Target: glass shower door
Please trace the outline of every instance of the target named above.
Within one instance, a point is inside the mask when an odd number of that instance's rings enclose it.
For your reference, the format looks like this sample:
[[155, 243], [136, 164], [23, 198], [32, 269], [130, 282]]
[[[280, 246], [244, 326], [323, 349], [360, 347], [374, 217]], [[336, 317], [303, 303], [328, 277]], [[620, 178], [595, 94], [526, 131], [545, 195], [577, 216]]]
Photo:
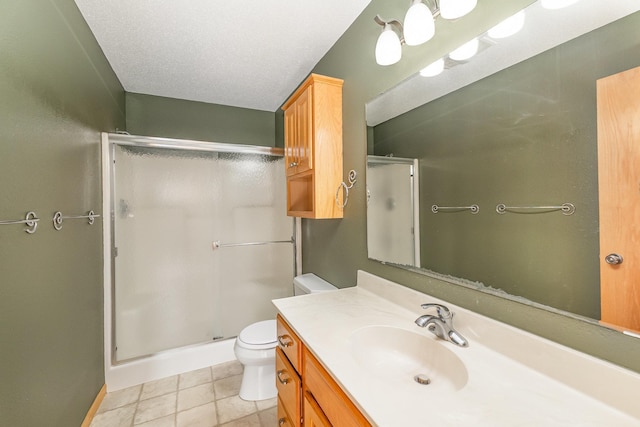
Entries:
[[[114, 311], [116, 359], [120, 361], [171, 349], [235, 336], [246, 324], [275, 316], [270, 299], [292, 295], [293, 244], [287, 243], [252, 246], [224, 246], [225, 243], [279, 241], [291, 240], [293, 221], [285, 215], [283, 157], [240, 153], [196, 152], [132, 147], [115, 145], [114, 188], [114, 245], [117, 254], [115, 258]], [[214, 250], [213, 241], [223, 244]]]

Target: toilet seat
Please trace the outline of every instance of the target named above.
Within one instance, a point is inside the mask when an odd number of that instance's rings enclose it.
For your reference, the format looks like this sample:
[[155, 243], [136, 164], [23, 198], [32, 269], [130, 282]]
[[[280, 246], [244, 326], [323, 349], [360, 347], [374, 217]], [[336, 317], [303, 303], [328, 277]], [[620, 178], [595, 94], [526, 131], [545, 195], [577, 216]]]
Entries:
[[277, 328], [275, 319], [257, 322], [246, 327], [238, 334], [237, 344], [244, 348], [257, 350], [275, 348], [277, 345]]

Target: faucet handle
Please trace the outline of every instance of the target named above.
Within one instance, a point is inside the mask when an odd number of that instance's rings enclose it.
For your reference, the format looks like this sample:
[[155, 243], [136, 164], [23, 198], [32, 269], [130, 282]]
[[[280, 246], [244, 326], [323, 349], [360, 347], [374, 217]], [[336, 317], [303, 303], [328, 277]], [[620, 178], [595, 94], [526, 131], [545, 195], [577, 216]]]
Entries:
[[450, 319], [452, 316], [452, 314], [448, 307], [445, 306], [440, 304], [434, 303], [425, 303], [420, 306], [424, 309], [435, 307], [437, 311], [438, 316], [443, 319]]

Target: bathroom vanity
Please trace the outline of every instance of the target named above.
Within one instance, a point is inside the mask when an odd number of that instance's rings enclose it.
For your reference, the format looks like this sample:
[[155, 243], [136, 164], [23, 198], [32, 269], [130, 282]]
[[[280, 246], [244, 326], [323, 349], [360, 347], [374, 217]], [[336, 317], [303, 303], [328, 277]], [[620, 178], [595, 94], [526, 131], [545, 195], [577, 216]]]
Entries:
[[276, 351], [276, 383], [278, 390], [278, 418], [280, 426], [329, 426], [334, 425], [367, 426], [371, 425], [336, 382], [282, 317], [277, 315], [278, 347]]
[[[636, 393], [640, 388], [640, 375], [611, 364], [362, 271], [358, 271], [358, 286], [331, 292], [273, 300], [279, 312], [277, 367], [279, 396], [278, 409], [281, 425], [304, 426], [458, 426], [462, 425], [485, 426], [640, 426], [640, 409], [636, 403]], [[413, 322], [424, 313], [421, 303], [440, 303], [455, 313], [453, 325], [468, 342], [468, 347], [461, 347], [440, 339], [426, 328], [421, 328]]]

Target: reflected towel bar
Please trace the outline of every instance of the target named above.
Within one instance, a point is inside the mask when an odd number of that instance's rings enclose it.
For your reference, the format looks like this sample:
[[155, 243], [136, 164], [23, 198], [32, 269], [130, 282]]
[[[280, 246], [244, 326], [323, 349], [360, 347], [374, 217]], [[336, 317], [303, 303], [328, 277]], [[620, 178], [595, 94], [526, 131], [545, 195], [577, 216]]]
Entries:
[[476, 204], [474, 204], [470, 206], [460, 207], [454, 207], [444, 206], [432, 205], [431, 209], [434, 214], [436, 213], [443, 212], [457, 212], [467, 210], [471, 211], [472, 214], [477, 214], [479, 211], [479, 206]]
[[90, 210], [87, 215], [69, 216], [63, 216], [61, 212], [57, 211], [54, 215], [52, 220], [55, 229], [59, 231], [62, 229], [62, 224], [64, 219], [88, 219], [88, 224], [93, 225], [96, 217], [100, 217], [100, 215], [96, 215], [93, 210]]
[[28, 226], [23, 230], [29, 234], [32, 234], [36, 232], [39, 219], [34, 211], [29, 211], [25, 216], [25, 220], [4, 220], [0, 221], [0, 225], [21, 224], [25, 224]]
[[504, 204], [498, 204], [496, 207], [496, 212], [500, 214], [505, 214], [506, 212], [517, 213], [541, 213], [558, 211], [562, 211], [562, 215], [572, 215], [576, 210], [575, 206], [571, 203], [565, 203], [559, 206], [525, 206], [519, 207], [511, 206], [507, 206]]

